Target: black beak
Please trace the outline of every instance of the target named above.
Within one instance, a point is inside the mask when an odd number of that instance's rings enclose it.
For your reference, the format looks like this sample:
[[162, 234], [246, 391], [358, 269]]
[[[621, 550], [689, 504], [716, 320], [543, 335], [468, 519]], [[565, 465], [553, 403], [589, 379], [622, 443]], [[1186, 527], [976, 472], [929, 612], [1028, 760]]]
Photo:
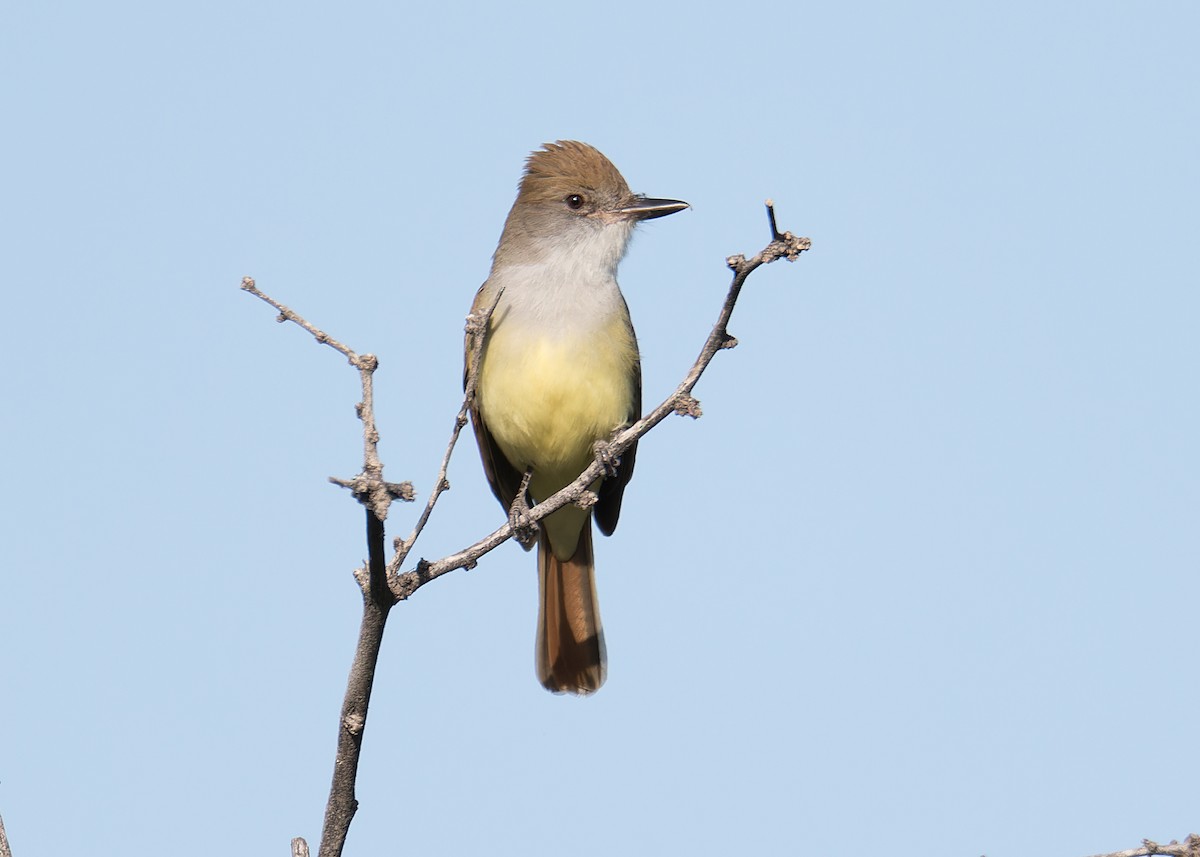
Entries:
[[621, 208], [618, 212], [638, 221], [652, 219], [665, 216], [690, 208], [689, 204], [680, 200], [647, 198], [639, 196], [635, 198]]

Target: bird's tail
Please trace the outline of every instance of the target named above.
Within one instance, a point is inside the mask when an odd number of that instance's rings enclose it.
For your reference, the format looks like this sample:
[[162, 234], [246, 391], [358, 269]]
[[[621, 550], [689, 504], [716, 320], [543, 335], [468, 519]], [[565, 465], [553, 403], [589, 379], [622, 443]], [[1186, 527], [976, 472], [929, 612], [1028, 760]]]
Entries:
[[543, 526], [538, 545], [539, 591], [540, 597], [536, 656], [538, 679], [551, 692], [587, 695], [599, 689], [606, 679], [606, 652], [595, 584], [590, 515], [583, 527], [575, 554], [568, 560], [562, 561], [555, 556]]

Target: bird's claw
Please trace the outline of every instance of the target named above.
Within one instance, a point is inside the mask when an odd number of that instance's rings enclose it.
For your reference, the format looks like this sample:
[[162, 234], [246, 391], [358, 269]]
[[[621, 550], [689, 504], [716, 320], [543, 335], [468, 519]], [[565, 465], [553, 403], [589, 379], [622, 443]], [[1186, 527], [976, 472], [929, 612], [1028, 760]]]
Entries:
[[620, 456], [614, 454], [612, 446], [608, 441], [602, 440], [597, 440], [594, 445], [594, 452], [596, 460], [604, 467], [606, 477], [614, 477], [617, 472], [617, 468], [620, 463]]
[[529, 548], [536, 540], [539, 532], [539, 524], [529, 517], [530, 508], [523, 491], [516, 496], [509, 510], [509, 523], [513, 531], [513, 538], [525, 548]]

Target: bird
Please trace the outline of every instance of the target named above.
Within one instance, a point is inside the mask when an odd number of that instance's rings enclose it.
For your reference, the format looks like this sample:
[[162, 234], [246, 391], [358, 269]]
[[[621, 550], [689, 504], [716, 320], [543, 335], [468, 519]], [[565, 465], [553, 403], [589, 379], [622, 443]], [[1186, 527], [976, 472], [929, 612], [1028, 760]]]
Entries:
[[[562, 139], [545, 145], [529, 154], [514, 203], [508, 215], [487, 278], [476, 294], [471, 313], [478, 314], [495, 305], [487, 325], [470, 413], [483, 467], [493, 493], [510, 516], [517, 516], [513, 503], [536, 504], [575, 480], [595, 457], [595, 444], [641, 417], [641, 357], [628, 309], [617, 282], [617, 270], [638, 223], [689, 209], [688, 202], [635, 195], [614, 164], [591, 144]], [[636, 444], [624, 451], [612, 470], [589, 486], [598, 499], [590, 509], [570, 504], [541, 520], [537, 540], [539, 607], [535, 648], [537, 677], [547, 691], [588, 696], [605, 684], [607, 655], [596, 590], [591, 519], [605, 535], [611, 535], [618, 522], [623, 494], [634, 471]], [[463, 381], [470, 377], [473, 357], [469, 334]]]

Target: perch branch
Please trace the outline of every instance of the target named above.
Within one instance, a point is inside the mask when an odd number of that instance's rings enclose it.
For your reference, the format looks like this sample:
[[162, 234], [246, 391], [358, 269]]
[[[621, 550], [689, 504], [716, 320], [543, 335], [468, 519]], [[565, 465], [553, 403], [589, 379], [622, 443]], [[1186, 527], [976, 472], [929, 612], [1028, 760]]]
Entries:
[[1183, 843], [1174, 840], [1164, 845], [1149, 839], [1144, 839], [1140, 848], [1126, 850], [1097, 855], [1092, 857], [1156, 857], [1160, 854], [1164, 857], [1200, 857], [1200, 835], [1193, 833], [1186, 837]]

